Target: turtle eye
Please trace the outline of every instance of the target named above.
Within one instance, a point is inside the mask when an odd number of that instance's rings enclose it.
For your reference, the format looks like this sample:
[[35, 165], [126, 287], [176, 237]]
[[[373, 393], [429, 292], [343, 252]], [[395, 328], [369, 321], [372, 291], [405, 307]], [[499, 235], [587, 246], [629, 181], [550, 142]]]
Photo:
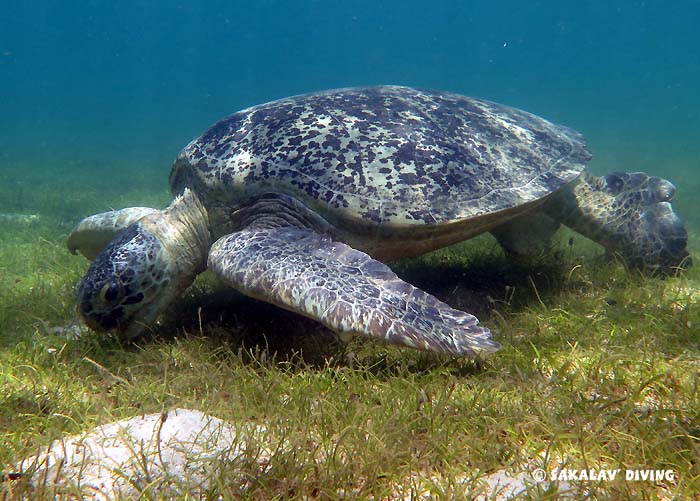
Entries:
[[123, 296], [123, 287], [118, 283], [113, 281], [108, 283], [103, 286], [100, 292], [100, 296], [105, 302], [110, 303], [114, 302], [119, 299]]

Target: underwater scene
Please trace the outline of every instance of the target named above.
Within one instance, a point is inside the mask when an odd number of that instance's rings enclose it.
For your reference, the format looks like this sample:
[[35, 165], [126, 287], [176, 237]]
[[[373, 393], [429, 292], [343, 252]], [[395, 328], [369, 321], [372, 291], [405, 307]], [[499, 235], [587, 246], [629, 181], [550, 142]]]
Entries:
[[55, 2], [4, 2], [0, 14], [0, 484], [3, 499], [659, 499], [692, 499], [700, 492], [700, 57], [697, 2], [599, 1], [580, 2], [323, 0]]

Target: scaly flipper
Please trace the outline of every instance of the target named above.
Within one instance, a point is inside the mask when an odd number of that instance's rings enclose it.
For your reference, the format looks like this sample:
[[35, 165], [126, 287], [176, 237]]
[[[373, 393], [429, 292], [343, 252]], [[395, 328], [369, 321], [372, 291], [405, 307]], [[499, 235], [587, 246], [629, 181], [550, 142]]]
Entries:
[[360, 334], [384, 339], [390, 342], [429, 351], [464, 356], [486, 354], [496, 351], [500, 345], [492, 340], [490, 330], [477, 325], [479, 321], [470, 314], [454, 309], [423, 291], [401, 280], [386, 266], [362, 252], [310, 230], [296, 228], [245, 229], [221, 238], [212, 246], [208, 261], [209, 268], [231, 285], [245, 294], [260, 299], [319, 321], [339, 334]]
[[79, 252], [92, 262], [102, 249], [108, 245], [118, 234], [132, 224], [146, 216], [160, 211], [152, 208], [142, 207], [131, 207], [124, 209], [97, 214], [83, 219], [72, 231], [67, 240], [67, 245], [71, 253], [75, 254]]
[[550, 247], [552, 237], [560, 227], [560, 223], [543, 212], [533, 211], [511, 219], [491, 230], [492, 235], [496, 238], [508, 256], [514, 259], [537, 256], [547, 251]]
[[649, 273], [670, 273], [691, 264], [687, 249], [687, 232], [682, 222], [670, 204], [676, 189], [669, 181], [640, 172], [632, 173], [614, 173], [600, 177], [584, 173], [578, 182], [565, 187], [543, 206], [550, 216], [589, 238], [603, 245], [610, 251], [619, 253], [630, 266], [637, 267]]

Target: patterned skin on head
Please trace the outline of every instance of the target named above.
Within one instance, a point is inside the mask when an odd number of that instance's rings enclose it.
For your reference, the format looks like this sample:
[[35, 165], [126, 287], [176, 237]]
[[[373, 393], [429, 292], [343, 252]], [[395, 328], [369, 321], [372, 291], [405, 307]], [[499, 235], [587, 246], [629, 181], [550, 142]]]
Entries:
[[160, 309], [163, 298], [169, 296], [167, 292], [172, 282], [178, 281], [166, 250], [155, 235], [143, 228], [140, 223], [135, 223], [125, 230], [97, 255], [80, 284], [78, 290], [78, 301], [81, 313], [89, 326], [97, 331], [111, 331], [124, 332], [135, 323], [149, 323]]
[[[116, 234], [112, 241], [98, 253], [78, 287], [78, 302], [81, 313], [88, 325], [96, 331], [112, 331], [127, 339], [139, 335], [175, 297], [191, 284], [195, 276], [203, 271], [206, 265], [206, 256], [211, 245], [207, 212], [193, 193], [189, 190], [184, 190], [183, 194], [176, 197], [169, 207], [163, 210], [150, 209], [146, 215]], [[81, 232], [88, 232], [89, 236], [97, 233], [88, 220], [80, 224], [71, 236], [74, 242], [82, 242]], [[119, 228], [113, 221], [121, 217], [121, 210], [102, 214], [103, 226]]]

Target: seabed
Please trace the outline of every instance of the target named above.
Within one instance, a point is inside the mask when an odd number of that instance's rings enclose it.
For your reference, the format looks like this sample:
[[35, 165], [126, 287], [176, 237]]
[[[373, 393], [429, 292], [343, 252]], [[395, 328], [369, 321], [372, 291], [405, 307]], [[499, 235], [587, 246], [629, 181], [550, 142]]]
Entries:
[[[621, 475], [612, 480], [523, 483], [526, 498], [545, 499], [567, 490], [572, 497], [688, 499], [700, 492], [700, 266], [666, 279], [646, 278], [605, 257], [594, 243], [564, 231], [551, 252], [525, 263], [508, 262], [492, 238], [484, 237], [416, 259], [392, 264], [397, 274], [455, 307], [474, 313], [492, 330], [503, 349], [485, 360], [454, 359], [398, 348], [363, 339], [345, 345], [314, 322], [249, 299], [226, 288], [206, 273], [148, 334], [128, 346], [82, 329], [74, 306], [75, 286], [89, 264], [82, 257], [69, 255], [63, 243], [74, 222], [87, 214], [130, 205], [164, 206], [170, 199], [162, 180], [131, 184], [129, 189], [115, 191], [119, 183], [75, 177], [20, 190], [17, 181], [3, 182], [0, 212], [14, 216], [0, 217], [0, 424], [0, 471], [13, 474], [18, 463], [59, 438], [84, 433], [104, 423], [180, 408], [194, 409], [239, 426], [265, 430], [234, 460], [223, 461], [211, 470], [204, 493], [207, 498], [339, 498], [408, 499], [412, 496], [498, 498], [489, 479], [530, 477], [534, 470], [673, 470], [672, 479], [629, 481]], [[2, 495], [53, 498], [54, 486], [32, 484], [26, 475], [2, 481]], [[691, 215], [696, 186], [679, 184], [678, 212]], [[700, 220], [689, 219], [690, 252], [700, 264]], [[259, 460], [262, 448], [269, 452], [262, 465]]]

